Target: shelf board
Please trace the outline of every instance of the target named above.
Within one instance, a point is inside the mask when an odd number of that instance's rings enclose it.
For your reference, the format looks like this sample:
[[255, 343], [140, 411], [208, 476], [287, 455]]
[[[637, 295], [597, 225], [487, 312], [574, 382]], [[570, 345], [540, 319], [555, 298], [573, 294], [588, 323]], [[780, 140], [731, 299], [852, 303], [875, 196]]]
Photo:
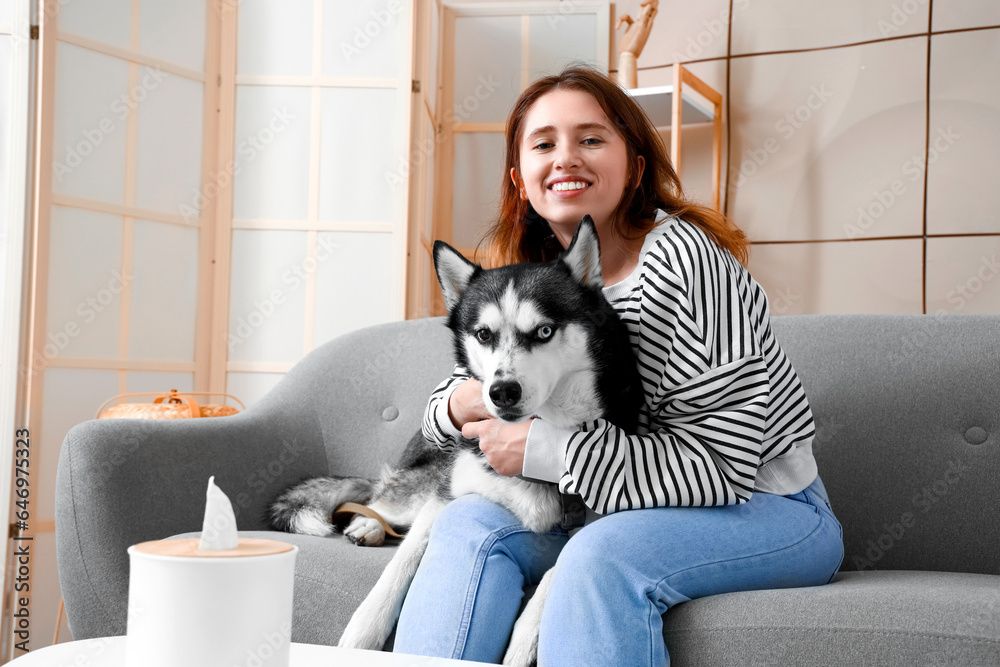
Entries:
[[[626, 91], [633, 96], [657, 128], [666, 128], [672, 126], [672, 109], [674, 89], [673, 85], [658, 86], [630, 89]], [[714, 109], [710, 106], [705, 106], [701, 101], [682, 91], [682, 116], [684, 125], [709, 122], [714, 121]]]

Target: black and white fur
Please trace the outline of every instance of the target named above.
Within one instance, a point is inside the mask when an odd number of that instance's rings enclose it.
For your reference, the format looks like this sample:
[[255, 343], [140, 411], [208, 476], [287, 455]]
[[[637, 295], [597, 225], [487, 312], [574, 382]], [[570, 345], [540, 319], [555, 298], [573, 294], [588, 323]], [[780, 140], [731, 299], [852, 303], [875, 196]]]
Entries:
[[[625, 327], [603, 296], [599, 245], [593, 221], [586, 215], [567, 250], [555, 261], [483, 270], [442, 241], [434, 245], [434, 261], [448, 311], [457, 363], [483, 383], [483, 401], [489, 412], [505, 422], [519, 422], [534, 416], [569, 429], [601, 416], [630, 432], [634, 431], [642, 398], [640, 382]], [[327, 537], [343, 527], [330, 524], [332, 509], [346, 501], [364, 503], [381, 514], [394, 529], [409, 531], [373, 589], [355, 613], [339, 641], [342, 647], [381, 649], [391, 631], [427, 543], [431, 526], [441, 509], [453, 498], [475, 492], [508, 508], [532, 531], [546, 532], [562, 520], [562, 505], [556, 485], [500, 476], [490, 466], [476, 444], [468, 441], [451, 452], [444, 452], [418, 434], [408, 444], [399, 462], [373, 481], [355, 478], [317, 478], [287, 490], [272, 506], [272, 523], [277, 529]], [[516, 624], [503, 664], [530, 665], [535, 661], [539, 621], [551, 572], [545, 576]], [[379, 546], [386, 537], [379, 521], [355, 514], [342, 532], [358, 545]]]

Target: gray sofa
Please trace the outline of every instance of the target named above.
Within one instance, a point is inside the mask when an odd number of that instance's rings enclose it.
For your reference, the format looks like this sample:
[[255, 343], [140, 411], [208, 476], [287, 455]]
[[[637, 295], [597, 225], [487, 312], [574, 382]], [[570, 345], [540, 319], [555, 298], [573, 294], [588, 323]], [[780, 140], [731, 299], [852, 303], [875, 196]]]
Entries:
[[[774, 318], [773, 329], [803, 380], [819, 427], [814, 451], [833, 505], [844, 527], [846, 557], [834, 583], [819, 588], [770, 590], [716, 596], [683, 603], [665, 614], [665, 635], [673, 665], [1000, 665], [1000, 316], [815, 315]], [[57, 481], [56, 532], [60, 580], [73, 635], [76, 639], [125, 634], [128, 576], [127, 547], [134, 543], [199, 530], [208, 475], [231, 497], [245, 535], [278, 537], [298, 545], [293, 641], [332, 645], [395, 548], [357, 548], [342, 538], [327, 539], [268, 533], [264, 517], [267, 504], [289, 484], [317, 474], [374, 475], [383, 462], [392, 460], [418, 426], [429, 391], [452, 370], [449, 338], [441, 318], [384, 325], [344, 336], [310, 353], [260, 402], [236, 417], [177, 421], [109, 420], [83, 422], [68, 433], [61, 452]]]

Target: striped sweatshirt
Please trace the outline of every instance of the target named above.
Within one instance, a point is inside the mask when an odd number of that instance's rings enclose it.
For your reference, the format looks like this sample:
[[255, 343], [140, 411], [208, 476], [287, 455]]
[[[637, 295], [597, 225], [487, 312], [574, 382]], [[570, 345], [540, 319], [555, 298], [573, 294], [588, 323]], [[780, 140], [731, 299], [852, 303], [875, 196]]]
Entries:
[[[634, 508], [733, 505], [748, 501], [755, 490], [783, 495], [798, 493], [813, 482], [817, 474], [811, 446], [815, 432], [812, 414], [800, 380], [771, 332], [767, 295], [739, 262], [694, 225], [658, 212], [657, 225], [647, 234], [635, 269], [622, 282], [603, 288], [606, 297], [626, 324], [638, 365], [645, 399], [636, 434], [628, 434], [602, 418], [582, 425], [576, 430], [561, 429], [540, 419], [533, 420], [527, 440], [523, 476], [558, 483], [561, 493], [580, 495], [589, 508], [600, 515]], [[446, 450], [454, 446], [460, 433], [446, 411], [451, 392], [470, 375], [460, 367], [431, 394], [423, 423], [424, 436]]]

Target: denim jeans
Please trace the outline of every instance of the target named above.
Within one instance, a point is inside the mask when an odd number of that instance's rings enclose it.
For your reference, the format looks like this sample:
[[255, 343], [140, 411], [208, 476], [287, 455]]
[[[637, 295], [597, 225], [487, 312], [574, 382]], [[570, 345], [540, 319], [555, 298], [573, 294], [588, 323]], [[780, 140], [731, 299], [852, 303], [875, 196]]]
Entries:
[[572, 538], [561, 528], [542, 535], [530, 532], [506, 509], [475, 494], [459, 498], [447, 505], [432, 529], [429, 545], [407, 595], [397, 626], [395, 652], [498, 663], [502, 658], [522, 602], [524, 586], [537, 584], [548, 568], [555, 567], [538, 637], [540, 666], [630, 665], [668, 665], [661, 616], [671, 606], [695, 598], [735, 591], [812, 586], [830, 582], [843, 558], [842, 530], [831, 509], [820, 478], [807, 489], [788, 497], [756, 492], [747, 504], [707, 508], [663, 508], [625, 511], [605, 516], [581, 529]]

